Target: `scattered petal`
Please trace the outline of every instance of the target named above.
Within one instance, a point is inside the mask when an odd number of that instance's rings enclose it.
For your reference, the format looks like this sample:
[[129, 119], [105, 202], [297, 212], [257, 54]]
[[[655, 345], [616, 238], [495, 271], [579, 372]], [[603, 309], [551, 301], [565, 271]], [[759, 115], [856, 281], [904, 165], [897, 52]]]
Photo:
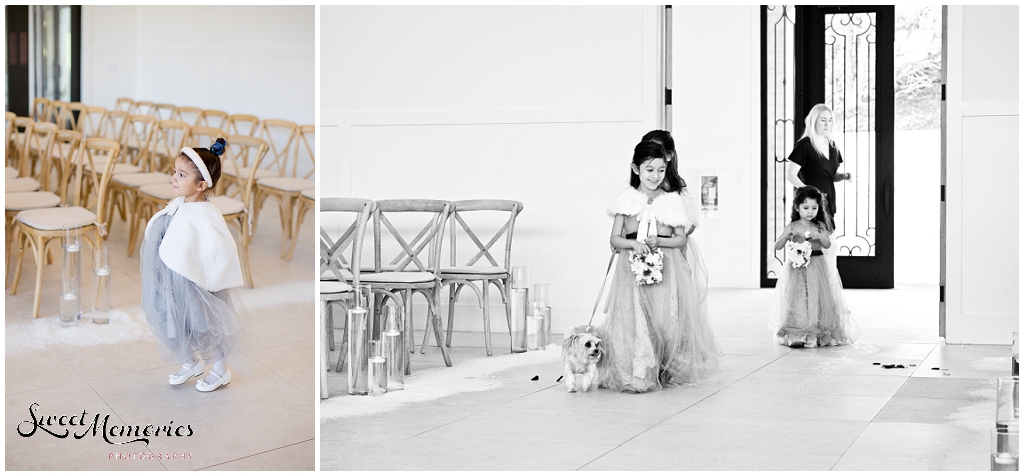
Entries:
[[871, 365], [881, 365], [881, 363], [879, 362], [875, 362]]
[[537, 381], [539, 380], [539, 376], [533, 376], [535, 377], [531, 378], [531, 381]]
[[895, 367], [895, 364], [885, 364], [881, 366], [885, 369], [891, 369]]
[[555, 381], [557, 382], [561, 382], [561, 381], [563, 377], [564, 376], [559, 376], [559, 378]]
[[932, 367], [931, 370], [935, 370], [937, 371], [941, 369], [938, 367]]

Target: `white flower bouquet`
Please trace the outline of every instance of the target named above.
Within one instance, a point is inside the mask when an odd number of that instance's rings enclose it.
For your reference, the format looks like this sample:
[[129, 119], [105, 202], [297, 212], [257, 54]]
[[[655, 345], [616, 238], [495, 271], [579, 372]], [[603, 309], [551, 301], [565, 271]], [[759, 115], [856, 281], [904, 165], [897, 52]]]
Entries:
[[658, 283], [662, 282], [662, 274], [664, 254], [660, 249], [656, 248], [643, 255], [632, 250], [629, 255], [630, 269], [636, 276], [636, 281], [638, 285]]
[[797, 243], [791, 241], [786, 243], [786, 258], [793, 268], [798, 268], [807, 267], [811, 258], [812, 246], [809, 241], [805, 241]]

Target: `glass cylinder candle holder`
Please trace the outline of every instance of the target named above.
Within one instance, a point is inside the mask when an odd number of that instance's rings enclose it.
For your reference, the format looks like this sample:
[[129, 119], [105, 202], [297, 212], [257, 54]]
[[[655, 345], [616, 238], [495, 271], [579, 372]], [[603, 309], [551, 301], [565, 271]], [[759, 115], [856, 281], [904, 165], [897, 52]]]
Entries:
[[526, 329], [527, 339], [527, 350], [539, 350], [539, 328], [542, 321], [542, 314], [539, 318], [535, 313], [531, 313], [527, 317]]
[[405, 360], [407, 356], [405, 349], [404, 316], [404, 309], [394, 304], [389, 304], [384, 309], [384, 326], [383, 337], [387, 367], [387, 391], [394, 391], [404, 389]]
[[1013, 332], [1012, 337], [1012, 350], [1011, 373], [1012, 376], [1019, 376], [1019, 363], [1018, 365], [1019, 357], [1018, 332]]
[[387, 390], [387, 368], [385, 355], [383, 341], [379, 340], [369, 340], [368, 379], [368, 395], [375, 396], [383, 395]]
[[60, 307], [60, 322], [62, 327], [68, 327], [77, 325], [80, 314], [81, 303], [80, 294], [80, 284], [73, 278], [68, 279], [62, 279], [61, 284]]
[[64, 236], [62, 246], [62, 278], [60, 312], [62, 326], [76, 325], [81, 318], [81, 254], [80, 227], [69, 225], [62, 225]]
[[542, 348], [552, 343], [551, 330], [551, 307], [549, 306], [542, 309], [543, 314], [542, 325], [540, 335]]
[[1019, 377], [1000, 377], [997, 379], [996, 412], [996, 429], [1003, 431], [1017, 432], [1019, 427]]
[[511, 288], [516, 289], [528, 289], [529, 285], [528, 268], [524, 266], [515, 266], [517, 267], [512, 267], [511, 276], [512, 281]]
[[991, 471], [1019, 471], [1019, 432], [1013, 431], [995, 429], [991, 431]]
[[348, 391], [349, 395], [366, 395], [368, 391], [368, 385], [369, 333], [368, 326], [369, 322], [367, 308], [354, 307], [348, 310], [347, 330], [348, 334], [346, 363], [347, 369]]
[[511, 301], [511, 349], [512, 353], [521, 353], [527, 351], [527, 334], [526, 336], [528, 291], [525, 289], [514, 288], [510, 297]]
[[534, 285], [534, 294], [533, 298], [534, 302], [539, 303], [542, 308], [551, 306], [551, 284], [539, 283]]
[[95, 252], [94, 251], [92, 289], [93, 308], [92, 315], [92, 321], [96, 324], [106, 324], [110, 322], [111, 295], [111, 284], [110, 277], [111, 273], [110, 254], [110, 246], [104, 246]]

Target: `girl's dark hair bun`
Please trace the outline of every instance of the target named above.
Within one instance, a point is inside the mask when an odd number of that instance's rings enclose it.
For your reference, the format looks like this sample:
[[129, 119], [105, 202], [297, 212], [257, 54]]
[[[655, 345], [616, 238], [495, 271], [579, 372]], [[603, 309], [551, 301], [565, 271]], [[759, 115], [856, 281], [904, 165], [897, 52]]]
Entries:
[[209, 150], [215, 155], [219, 157], [224, 153], [226, 142], [223, 138], [218, 138], [214, 144], [210, 146]]

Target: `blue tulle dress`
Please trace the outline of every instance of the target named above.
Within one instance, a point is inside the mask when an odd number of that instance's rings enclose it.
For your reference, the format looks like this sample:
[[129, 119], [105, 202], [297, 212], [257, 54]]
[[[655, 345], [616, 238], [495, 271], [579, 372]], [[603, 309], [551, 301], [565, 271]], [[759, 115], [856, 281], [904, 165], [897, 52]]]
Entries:
[[231, 297], [231, 290], [227, 289], [211, 292], [169, 268], [162, 260], [158, 251], [168, 227], [174, 218], [173, 213], [154, 217], [148, 227], [141, 248], [142, 304], [148, 324], [160, 344], [160, 355], [165, 361], [177, 363], [199, 359], [211, 363], [221, 358], [245, 375], [248, 366], [245, 351], [249, 349], [247, 334], [241, 318], [243, 308], [238, 300]]

